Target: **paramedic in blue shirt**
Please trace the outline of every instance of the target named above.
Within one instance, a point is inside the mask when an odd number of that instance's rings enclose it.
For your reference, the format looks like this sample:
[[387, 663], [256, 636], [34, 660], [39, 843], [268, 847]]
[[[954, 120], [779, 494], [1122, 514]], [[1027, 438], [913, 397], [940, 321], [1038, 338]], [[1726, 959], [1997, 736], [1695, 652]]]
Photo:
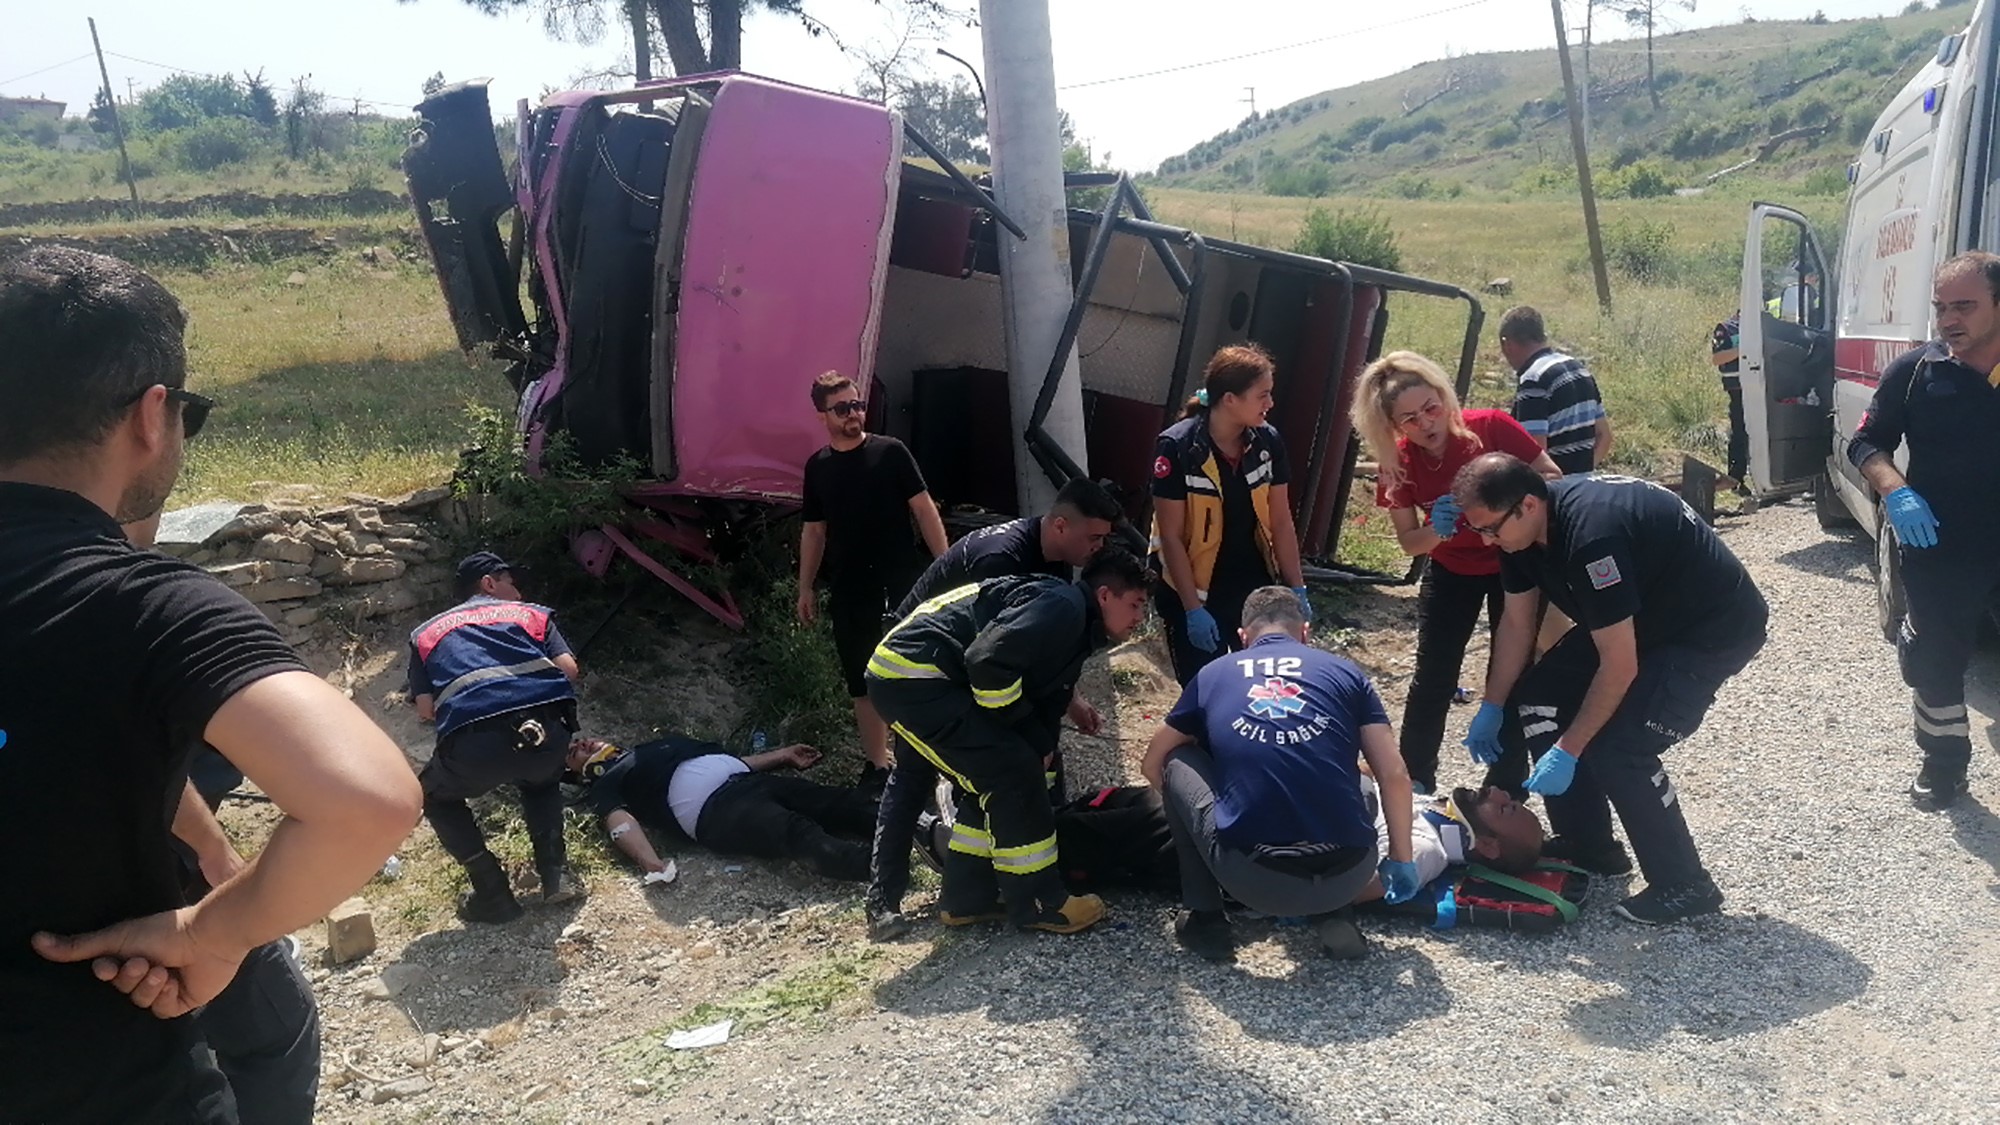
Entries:
[[436, 722], [437, 748], [419, 776], [425, 797], [424, 813], [446, 851], [466, 869], [472, 889], [457, 911], [464, 922], [509, 922], [523, 913], [503, 869], [490, 851], [466, 801], [509, 783], [518, 789], [546, 904], [577, 898], [580, 891], [567, 872], [559, 782], [576, 722], [573, 681], [581, 673], [548, 608], [524, 601], [507, 562], [484, 550], [462, 559], [456, 573], [460, 604], [418, 626], [410, 636], [409, 693], [421, 720]]
[[[1412, 787], [1379, 696], [1364, 673], [1349, 661], [1305, 644], [1308, 629], [1299, 600], [1287, 586], [1265, 586], [1244, 600], [1240, 651], [1220, 657], [1199, 670], [1148, 747], [1141, 772], [1162, 793], [1180, 857], [1185, 914], [1174, 927], [1182, 945], [1210, 961], [1233, 958], [1233, 940], [1222, 893], [1265, 915], [1311, 917], [1328, 955], [1346, 960], [1366, 954], [1350, 905], [1378, 874], [1390, 903], [1406, 901], [1419, 889], [1419, 871], [1412, 857]], [[1365, 757], [1380, 789], [1389, 827], [1386, 857], [1379, 854], [1373, 813], [1362, 795], [1360, 760]]]

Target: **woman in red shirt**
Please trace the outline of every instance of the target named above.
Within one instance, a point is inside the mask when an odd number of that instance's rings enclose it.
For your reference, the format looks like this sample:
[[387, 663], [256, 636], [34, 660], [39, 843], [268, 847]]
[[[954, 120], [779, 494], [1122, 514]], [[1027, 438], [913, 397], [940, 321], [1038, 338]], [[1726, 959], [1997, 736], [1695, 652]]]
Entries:
[[1499, 623], [1502, 605], [1499, 549], [1461, 525], [1450, 487], [1461, 467], [1484, 452], [1512, 453], [1552, 480], [1562, 473], [1539, 443], [1504, 410], [1462, 410], [1449, 379], [1435, 362], [1409, 350], [1384, 355], [1361, 374], [1351, 418], [1378, 462], [1377, 506], [1388, 509], [1401, 548], [1412, 556], [1430, 555], [1419, 593], [1416, 664], [1400, 728], [1400, 750], [1413, 781], [1428, 793], [1435, 790], [1440, 745], [1466, 648], [1484, 602], [1490, 629]]

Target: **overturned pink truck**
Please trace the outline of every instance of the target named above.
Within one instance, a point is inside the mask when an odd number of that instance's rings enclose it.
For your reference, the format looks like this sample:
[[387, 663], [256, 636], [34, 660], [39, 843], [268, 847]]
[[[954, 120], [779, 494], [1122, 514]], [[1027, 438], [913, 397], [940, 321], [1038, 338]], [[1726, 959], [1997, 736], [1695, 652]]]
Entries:
[[[1466, 321], [1458, 378], [1463, 390], [1483, 316], [1478, 301], [1458, 286], [1222, 240], [1157, 222], [1122, 175], [1072, 175], [1069, 187], [1110, 196], [1101, 209], [1071, 208], [1068, 219], [1075, 296], [1058, 356], [1074, 341], [1080, 358], [1087, 440], [1081, 463], [1042, 430], [1061, 368], [1051, 367], [1033, 417], [1011, 420], [997, 248], [1021, 232], [987, 192], [884, 106], [734, 72], [669, 80], [622, 92], [563, 91], [519, 115], [517, 172], [511, 181], [497, 145], [484, 83], [451, 86], [426, 99], [405, 163], [410, 192], [461, 346], [506, 357], [530, 463], [559, 432], [586, 464], [628, 455], [651, 472], [630, 489], [631, 519], [579, 534], [571, 550], [595, 574], [623, 554], [732, 627], [743, 621], [729, 590], [702, 590], [688, 573], [716, 560], [732, 526], [799, 504], [803, 463], [826, 439], [805, 391], [814, 374], [837, 369], [869, 380], [870, 428], [907, 442], [941, 506], [1014, 515], [1016, 433], [1057, 486], [1087, 471], [1120, 487], [1136, 527], [1146, 526], [1152, 448], [1217, 346], [1253, 339], [1277, 359], [1279, 382], [1273, 419], [1293, 453], [1295, 515], [1314, 579], [1390, 581], [1333, 564], [1357, 450], [1346, 417], [1356, 375], [1381, 349], [1391, 290], [1464, 302]], [[524, 267], [530, 310], [519, 300]]]

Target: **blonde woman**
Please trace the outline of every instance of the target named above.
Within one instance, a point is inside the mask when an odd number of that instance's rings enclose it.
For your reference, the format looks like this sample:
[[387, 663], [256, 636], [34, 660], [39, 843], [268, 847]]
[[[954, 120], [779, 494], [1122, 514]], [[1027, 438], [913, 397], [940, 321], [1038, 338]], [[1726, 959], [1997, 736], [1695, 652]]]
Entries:
[[1400, 547], [1411, 556], [1431, 556], [1419, 591], [1416, 665], [1400, 727], [1400, 749], [1412, 780], [1426, 792], [1435, 791], [1440, 744], [1465, 651], [1482, 604], [1486, 606], [1489, 630], [1498, 623], [1502, 604], [1499, 549], [1462, 524], [1450, 491], [1455, 476], [1470, 460], [1486, 452], [1510, 452], [1551, 480], [1562, 473], [1539, 443], [1504, 410], [1462, 409], [1448, 377], [1435, 362], [1415, 352], [1397, 351], [1380, 358], [1362, 373], [1352, 410], [1352, 421], [1378, 462], [1377, 505], [1388, 510]]

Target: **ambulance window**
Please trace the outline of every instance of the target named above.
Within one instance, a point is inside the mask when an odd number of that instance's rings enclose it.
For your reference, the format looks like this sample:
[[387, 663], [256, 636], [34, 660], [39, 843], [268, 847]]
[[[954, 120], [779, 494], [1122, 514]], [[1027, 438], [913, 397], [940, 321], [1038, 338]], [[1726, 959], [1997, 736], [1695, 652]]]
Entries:
[[1776, 319], [1803, 326], [1822, 327], [1824, 322], [1825, 269], [1803, 228], [1791, 221], [1773, 217], [1767, 219], [1762, 228], [1762, 260], [1767, 263], [1763, 287], [1766, 313]]
[[1955, 60], [1963, 40], [1963, 33], [1946, 36], [1942, 39], [1938, 47], [1935, 58], [1936, 64], [1945, 67], [1951, 66]]

